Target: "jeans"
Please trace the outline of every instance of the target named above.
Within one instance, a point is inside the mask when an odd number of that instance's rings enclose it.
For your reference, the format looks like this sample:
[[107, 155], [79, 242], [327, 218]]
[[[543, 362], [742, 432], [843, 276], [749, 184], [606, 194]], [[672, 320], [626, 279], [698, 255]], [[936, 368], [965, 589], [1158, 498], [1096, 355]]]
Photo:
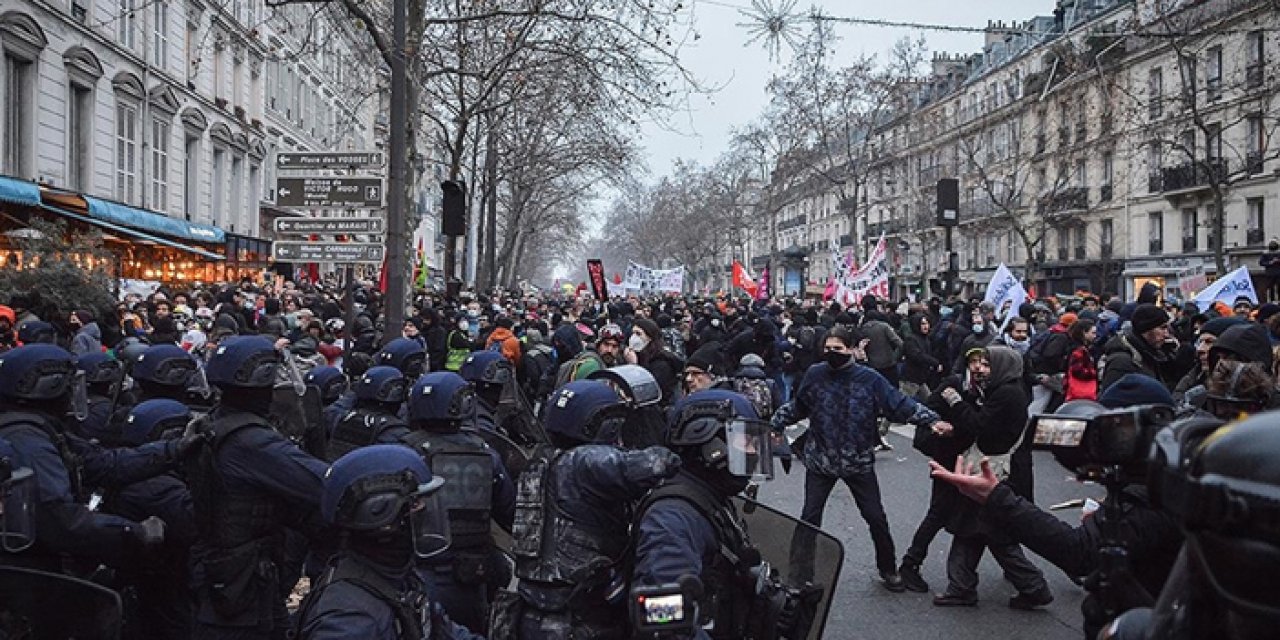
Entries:
[[896, 570], [896, 553], [887, 518], [883, 508], [876, 474], [873, 470], [867, 473], [840, 477], [825, 475], [806, 470], [804, 503], [801, 518], [805, 522], [821, 528], [825, 506], [830, 493], [838, 480], [842, 480], [850, 490], [861, 515], [868, 525], [875, 549], [877, 568], [882, 572], [892, 572]]
[[990, 550], [992, 555], [1003, 569], [1005, 577], [1022, 594], [1033, 594], [1049, 588], [1041, 571], [1026, 558], [1020, 545], [1016, 543], [1000, 544], [991, 543], [984, 535], [971, 536], [958, 536], [953, 538], [948, 558], [947, 570], [949, 583], [947, 593], [951, 595], [970, 596], [975, 595], [978, 583], [977, 567], [985, 550]]

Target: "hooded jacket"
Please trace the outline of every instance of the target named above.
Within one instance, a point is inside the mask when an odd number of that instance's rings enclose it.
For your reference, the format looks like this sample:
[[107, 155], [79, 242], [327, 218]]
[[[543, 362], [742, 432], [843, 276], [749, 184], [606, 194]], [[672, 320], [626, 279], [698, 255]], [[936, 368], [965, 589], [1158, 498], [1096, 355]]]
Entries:
[[91, 322], [81, 327], [74, 337], [71, 346], [70, 350], [73, 354], [80, 355], [102, 352], [101, 332], [97, 322]]
[[1235, 325], [1223, 331], [1210, 349], [1210, 362], [1214, 360], [1215, 354], [1229, 353], [1234, 359], [1246, 362], [1259, 363], [1270, 367], [1272, 363], [1272, 349], [1267, 329], [1260, 324], [1249, 323]]
[[928, 338], [920, 332], [924, 316], [916, 313], [908, 317], [909, 331], [903, 341], [902, 350], [904, 366], [903, 371], [903, 380], [918, 384], [935, 385], [940, 375], [938, 368], [939, 362], [931, 353]]
[[504, 357], [508, 359], [517, 370], [520, 365], [521, 351], [519, 339], [518, 340], [509, 328], [498, 326], [490, 333], [485, 345], [487, 348], [491, 348], [494, 343], [501, 343], [501, 352]]
[[1100, 393], [1128, 373], [1137, 373], [1154, 378], [1171, 390], [1176, 386], [1179, 378], [1173, 353], [1169, 350], [1153, 348], [1140, 336], [1135, 334], [1129, 329], [1118, 334], [1109, 341], [1104, 349], [1104, 355], [1099, 367], [1101, 379], [1099, 387]]
[[887, 369], [896, 365], [898, 353], [903, 344], [903, 340], [885, 320], [884, 315], [871, 311], [866, 314], [867, 320], [860, 327], [864, 337], [869, 340], [866, 350], [868, 360], [867, 364], [873, 368], [879, 370]]

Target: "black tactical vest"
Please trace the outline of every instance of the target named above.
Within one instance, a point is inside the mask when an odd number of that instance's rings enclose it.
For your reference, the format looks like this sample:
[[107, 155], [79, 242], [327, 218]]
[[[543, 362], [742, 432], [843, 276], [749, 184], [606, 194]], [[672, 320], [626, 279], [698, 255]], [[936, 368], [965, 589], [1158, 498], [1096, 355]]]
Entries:
[[82, 502], [88, 499], [83, 484], [83, 471], [81, 458], [72, 452], [66, 437], [54, 422], [52, 417], [33, 412], [11, 411], [0, 415], [0, 435], [10, 429], [16, 429], [25, 426], [40, 433], [52, 443], [57, 450], [68, 475], [71, 494], [76, 501]]
[[230, 549], [279, 534], [282, 514], [275, 500], [251, 495], [239, 495], [228, 492], [223, 482], [219, 465], [219, 457], [222, 445], [237, 432], [249, 428], [270, 428], [264, 418], [250, 413], [228, 412], [214, 417], [206, 427], [209, 440], [189, 464], [187, 476], [192, 496], [195, 516], [203, 544], [215, 549]]
[[444, 637], [442, 621], [432, 610], [429, 600], [421, 590], [403, 590], [375, 571], [367, 567], [358, 560], [342, 555], [335, 564], [330, 567], [302, 601], [291, 637], [302, 639], [301, 630], [309, 620], [311, 610], [324, 598], [330, 587], [339, 583], [349, 583], [387, 604], [395, 618], [397, 635], [402, 640], [424, 640], [436, 637]]
[[493, 460], [487, 445], [479, 436], [469, 433], [436, 433], [416, 429], [402, 440], [424, 457], [433, 474], [446, 478], [440, 489], [441, 499], [448, 512], [450, 531], [450, 551], [488, 548], [493, 544], [490, 536], [494, 470]]
[[327, 461], [332, 462], [349, 452], [376, 443], [383, 432], [396, 427], [405, 427], [404, 423], [395, 416], [365, 408], [358, 408], [350, 412], [339, 421], [329, 439], [326, 449]]

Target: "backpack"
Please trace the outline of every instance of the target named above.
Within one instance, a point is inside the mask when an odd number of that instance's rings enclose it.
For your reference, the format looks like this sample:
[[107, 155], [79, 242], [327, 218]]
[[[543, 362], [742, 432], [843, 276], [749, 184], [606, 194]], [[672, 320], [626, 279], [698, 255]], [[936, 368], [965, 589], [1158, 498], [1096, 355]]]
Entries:
[[[554, 388], [557, 389], [572, 381], [584, 379], [594, 371], [606, 368], [599, 356], [593, 351], [584, 351], [560, 367], [556, 379]], [[594, 367], [587, 366], [594, 362]]]
[[1028, 352], [1028, 356], [1034, 372], [1051, 375], [1065, 372], [1070, 354], [1070, 339], [1066, 334], [1044, 331], [1033, 337]]
[[766, 380], [746, 378], [732, 378], [733, 390], [747, 398], [751, 402], [761, 420], [769, 420], [773, 413], [773, 403], [772, 392]]
[[503, 354], [503, 340], [495, 340], [487, 347], [487, 351]]

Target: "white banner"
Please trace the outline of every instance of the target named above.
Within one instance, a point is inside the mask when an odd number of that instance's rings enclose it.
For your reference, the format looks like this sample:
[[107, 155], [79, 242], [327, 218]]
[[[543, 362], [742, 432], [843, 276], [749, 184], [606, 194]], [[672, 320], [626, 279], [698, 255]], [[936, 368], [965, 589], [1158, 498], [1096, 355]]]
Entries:
[[1205, 311], [1215, 302], [1223, 302], [1232, 306], [1237, 298], [1244, 297], [1248, 299], [1256, 306], [1259, 302], [1247, 267], [1240, 268], [1215, 281], [1194, 298], [1195, 303], [1201, 311]]
[[836, 278], [836, 294], [833, 298], [845, 307], [859, 304], [864, 296], [873, 295], [882, 300], [889, 298], [888, 281], [889, 273], [885, 263], [886, 253], [885, 238], [881, 235], [876, 246], [866, 262], [860, 269], [855, 270], [849, 269]]
[[[1021, 305], [1026, 301], [1027, 293], [1020, 281], [1008, 268], [1004, 263], [1000, 263], [987, 287], [983, 301], [995, 305], [997, 316], [1004, 318], [999, 328], [1002, 333], [1009, 320], [1016, 316]], [[1005, 303], [1009, 305], [1006, 312]]]
[[119, 297], [122, 301], [126, 295], [133, 294], [146, 298], [159, 289], [161, 283], [157, 281], [153, 281], [130, 279], [122, 279], [119, 280]]
[[622, 286], [624, 289], [639, 291], [643, 293], [664, 292], [679, 293], [683, 291], [684, 266], [668, 269], [654, 269], [630, 262], [627, 269]]

